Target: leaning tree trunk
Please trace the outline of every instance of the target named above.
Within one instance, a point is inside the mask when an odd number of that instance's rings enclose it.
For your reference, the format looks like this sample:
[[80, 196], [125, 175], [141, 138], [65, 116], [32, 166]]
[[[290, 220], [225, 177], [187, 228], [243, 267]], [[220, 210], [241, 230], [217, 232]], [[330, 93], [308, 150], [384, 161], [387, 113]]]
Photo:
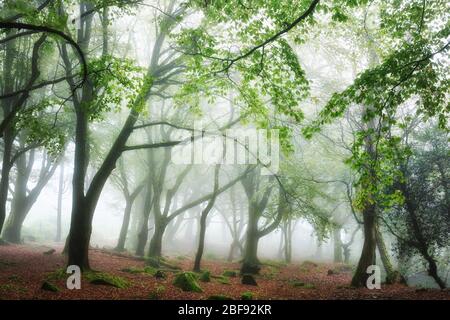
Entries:
[[343, 259], [342, 254], [342, 249], [341, 232], [341, 228], [339, 227], [335, 227], [333, 230], [334, 251], [334, 262], [337, 263], [342, 263]]
[[126, 199], [126, 205], [125, 207], [123, 220], [117, 245], [115, 249], [116, 250], [120, 252], [125, 250], [125, 243], [127, 235], [130, 222], [131, 212], [132, 207], [133, 203], [132, 199], [128, 196]]
[[372, 265], [375, 265], [376, 261], [376, 214], [375, 205], [369, 203], [363, 211], [364, 239], [364, 243], [360, 259], [355, 273], [353, 277], [351, 282], [352, 286], [359, 287], [366, 286], [367, 280], [370, 275], [367, 272], [367, 268]]
[[395, 270], [391, 262], [385, 243], [383, 236], [378, 226], [376, 226], [376, 240], [378, 249], [380, 256], [381, 259], [386, 272], [386, 283], [388, 284], [392, 284], [397, 282], [400, 281], [400, 276], [399, 272]]

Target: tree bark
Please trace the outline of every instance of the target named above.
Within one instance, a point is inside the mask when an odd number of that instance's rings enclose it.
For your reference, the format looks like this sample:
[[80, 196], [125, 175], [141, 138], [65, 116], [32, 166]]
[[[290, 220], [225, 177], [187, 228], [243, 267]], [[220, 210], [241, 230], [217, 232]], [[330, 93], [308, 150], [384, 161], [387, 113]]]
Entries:
[[372, 265], [375, 265], [376, 261], [376, 212], [375, 205], [369, 203], [363, 211], [364, 240], [364, 243], [361, 255], [358, 264], [356, 271], [352, 279], [351, 285], [357, 287], [362, 287], [366, 286], [367, 280], [370, 275], [367, 272], [367, 268]]
[[64, 160], [62, 160], [60, 166], [60, 171], [58, 189], [57, 211], [56, 232], [55, 241], [57, 242], [61, 242], [62, 230], [62, 199], [64, 190]]
[[379, 228], [379, 226], [376, 226], [376, 240], [378, 249], [380, 256], [381, 259], [386, 272], [386, 283], [388, 284], [392, 284], [397, 282], [400, 281], [400, 276], [399, 272], [395, 270], [391, 262], [385, 243], [383, 236]]
[[116, 250], [120, 252], [125, 250], [125, 243], [128, 230], [130, 221], [132, 205], [133, 205], [132, 198], [131, 200], [128, 196], [126, 199], [126, 204], [124, 212], [124, 215], [121, 228], [119, 237], [118, 242], [115, 249]]
[[251, 203], [249, 210], [249, 217], [247, 229], [246, 240], [244, 248], [244, 255], [241, 268], [241, 274], [255, 274], [259, 273], [260, 269], [260, 264], [259, 260], [257, 256], [257, 252], [259, 239], [258, 224], [258, 214], [256, 211], [255, 205]]
[[161, 256], [162, 252], [162, 241], [163, 237], [167, 224], [167, 222], [161, 217], [159, 218], [155, 218], [155, 223], [154, 227], [155, 227], [153, 236], [150, 242], [148, 254], [149, 257], [155, 258], [159, 260]]

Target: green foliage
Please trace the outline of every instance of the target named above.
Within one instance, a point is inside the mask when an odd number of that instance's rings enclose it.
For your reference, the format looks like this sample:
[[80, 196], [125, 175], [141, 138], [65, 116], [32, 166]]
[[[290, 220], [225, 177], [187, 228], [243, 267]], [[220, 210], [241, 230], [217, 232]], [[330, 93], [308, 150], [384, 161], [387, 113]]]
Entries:
[[97, 59], [90, 61], [89, 66], [90, 77], [93, 83], [95, 95], [94, 99], [86, 107], [91, 121], [96, 120], [102, 120], [106, 113], [113, 111], [118, 112], [123, 105], [127, 105], [131, 108], [135, 108], [139, 111], [142, 111], [143, 103], [143, 95], [148, 92], [152, 82], [151, 78], [143, 77], [143, 69], [135, 65], [134, 62], [128, 59], [119, 59], [108, 54]]

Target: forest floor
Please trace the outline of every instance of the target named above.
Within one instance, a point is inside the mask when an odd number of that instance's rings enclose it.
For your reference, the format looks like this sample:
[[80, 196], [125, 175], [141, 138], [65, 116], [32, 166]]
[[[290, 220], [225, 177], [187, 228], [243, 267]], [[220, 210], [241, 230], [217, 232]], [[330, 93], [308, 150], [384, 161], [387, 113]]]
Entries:
[[[221, 277], [225, 270], [239, 270], [239, 264], [216, 260], [205, 259], [202, 264], [203, 270], [209, 270], [212, 276], [210, 282], [198, 282], [203, 291], [202, 293], [186, 292], [172, 285], [176, 272], [166, 272], [166, 279], [159, 279], [147, 273], [133, 273], [129, 270], [143, 270], [145, 262], [134, 257], [93, 248], [90, 252], [91, 268], [126, 280], [128, 285], [125, 289], [104, 285], [93, 284], [83, 277], [80, 291], [66, 289], [65, 259], [59, 247], [53, 247], [56, 251], [51, 254], [47, 253], [50, 247], [34, 245], [2, 245], [0, 249], [0, 299], [196, 299], [206, 299], [213, 295], [224, 295], [239, 300], [244, 292], [251, 292], [254, 299], [439, 299], [450, 300], [450, 292], [433, 289], [420, 289], [408, 287], [402, 284], [388, 285], [383, 284], [380, 290], [357, 289], [349, 287], [351, 276], [351, 268], [341, 264], [316, 264], [308, 261], [301, 263], [283, 264], [272, 262], [264, 265], [259, 276], [255, 276], [258, 286], [242, 285], [239, 276]], [[182, 256], [170, 257], [170, 263], [178, 266], [187, 271], [192, 268], [192, 259]], [[58, 292], [45, 291], [41, 287], [46, 280], [60, 288]]]

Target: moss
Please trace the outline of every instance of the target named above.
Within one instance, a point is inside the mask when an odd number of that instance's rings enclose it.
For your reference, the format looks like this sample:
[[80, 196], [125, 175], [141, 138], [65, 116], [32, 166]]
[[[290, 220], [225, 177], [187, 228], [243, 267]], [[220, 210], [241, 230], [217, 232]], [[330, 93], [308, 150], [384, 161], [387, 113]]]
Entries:
[[161, 299], [161, 298], [162, 293], [167, 289], [164, 286], [160, 285], [161, 286], [157, 286], [149, 295], [148, 298], [151, 300], [157, 300]]
[[[0, 292], [10, 292], [23, 293], [27, 292], [27, 288], [22, 287], [15, 284], [1, 284], [0, 287]], [[1, 301], [1, 297], [0, 299]]]
[[205, 271], [201, 273], [199, 277], [199, 280], [203, 282], [210, 282], [211, 280], [211, 275], [209, 271]]
[[247, 291], [246, 291], [242, 293], [241, 296], [241, 300], [253, 300], [253, 292]]
[[47, 274], [46, 279], [47, 280], [59, 280], [66, 279], [68, 276], [67, 272], [66, 274], [66, 269], [62, 268], [59, 268], [52, 272]]
[[244, 300], [253, 300], [253, 293], [249, 291], [247, 291], [241, 294], [241, 299]]
[[225, 295], [219, 294], [217, 295], [212, 295], [207, 298], [207, 300], [233, 300], [233, 298]]
[[181, 272], [183, 273], [178, 273], [175, 277], [173, 284], [184, 291], [198, 292], [202, 292], [203, 291], [199, 285], [196, 280], [196, 276], [194, 273], [190, 272]]
[[129, 273], [134, 274], [144, 273], [145, 272], [143, 268], [129, 267], [130, 268], [125, 268], [120, 271]]
[[42, 290], [54, 292], [59, 292], [60, 290], [56, 285], [48, 281], [44, 281], [41, 287]]
[[287, 263], [279, 261], [269, 260], [265, 260], [261, 263], [264, 265], [270, 266], [275, 268], [279, 268], [287, 266]]
[[159, 269], [150, 266], [146, 266], [145, 268], [144, 266], [143, 273], [144, 273], [154, 276], [158, 270]]
[[229, 285], [230, 283], [230, 281], [228, 277], [223, 276], [219, 278], [218, 277], [218, 281], [219, 283]]
[[129, 281], [121, 277], [113, 275], [107, 273], [90, 271], [91, 272], [86, 272], [84, 275], [85, 277], [91, 284], [104, 285], [112, 286], [118, 288], [126, 288], [130, 286], [130, 285]]
[[223, 270], [225, 271], [221, 274], [225, 277], [236, 277], [238, 273], [239, 272], [237, 272], [233, 270]]
[[295, 280], [291, 282], [291, 284], [293, 287], [300, 288], [311, 289], [315, 289], [315, 285], [310, 283], [306, 283], [299, 281]]
[[8, 280], [16, 282], [18, 282], [22, 281], [22, 278], [20, 276], [16, 275], [12, 275], [8, 277]]
[[161, 264], [161, 260], [157, 258], [153, 257], [149, 257], [145, 260], [145, 264], [148, 266], [155, 268], [159, 268]]

